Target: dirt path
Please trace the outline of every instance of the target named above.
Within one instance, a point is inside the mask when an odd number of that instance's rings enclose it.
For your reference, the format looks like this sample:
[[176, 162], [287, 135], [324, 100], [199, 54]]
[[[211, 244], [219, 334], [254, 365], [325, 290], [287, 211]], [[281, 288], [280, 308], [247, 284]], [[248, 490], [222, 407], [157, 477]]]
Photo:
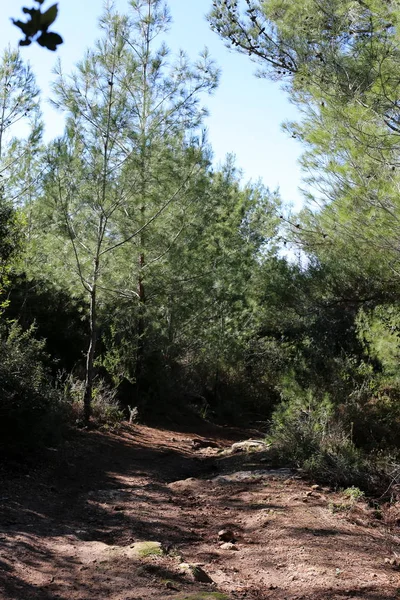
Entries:
[[[239, 436], [235, 432], [214, 428], [205, 436], [134, 426], [118, 434], [82, 433], [61, 451], [49, 449], [45, 467], [31, 468], [11, 478], [9, 469], [0, 474], [0, 600], [137, 600], [141, 599], [200, 600], [258, 599], [293, 600], [376, 600], [400, 598], [400, 573], [392, 562], [400, 546], [396, 531], [400, 515], [393, 509], [383, 516], [365, 503], [352, 504], [351, 500], [329, 490], [312, 489], [308, 483], [286, 470], [267, 471], [264, 452], [220, 457], [217, 449], [205, 449], [193, 440], [207, 440], [213, 445], [226, 448]], [[161, 555], [144, 552], [137, 542], [159, 542], [163, 550]], [[192, 565], [199, 565], [214, 583], [196, 581], [203, 574]], [[218, 535], [220, 529], [226, 529], [227, 546], [222, 547]]]

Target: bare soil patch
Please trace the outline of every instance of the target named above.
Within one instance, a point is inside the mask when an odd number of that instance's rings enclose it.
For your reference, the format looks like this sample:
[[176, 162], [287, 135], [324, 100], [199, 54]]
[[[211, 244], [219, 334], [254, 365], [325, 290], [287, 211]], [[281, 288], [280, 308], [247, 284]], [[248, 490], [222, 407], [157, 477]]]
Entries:
[[31, 464], [12, 472], [9, 465], [0, 474], [0, 599], [6, 600], [138, 600], [146, 598], [180, 600], [274, 599], [279, 600], [378, 600], [400, 598], [400, 580], [396, 557], [400, 552], [398, 529], [400, 511], [395, 507], [381, 511], [363, 502], [354, 503], [340, 493], [327, 489], [315, 489], [291, 470], [269, 469], [266, 452], [258, 451], [221, 455], [220, 450], [245, 437], [245, 432], [212, 427], [198, 433], [187, 431], [178, 432], [139, 426], [127, 427], [117, 434], [81, 432], [60, 450], [48, 449], [42, 465]]

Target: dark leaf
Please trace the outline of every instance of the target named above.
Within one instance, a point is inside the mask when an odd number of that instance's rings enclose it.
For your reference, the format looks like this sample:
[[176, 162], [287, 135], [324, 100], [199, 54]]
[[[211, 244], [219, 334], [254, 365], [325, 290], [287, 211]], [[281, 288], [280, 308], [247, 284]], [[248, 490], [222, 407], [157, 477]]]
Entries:
[[31, 36], [35, 34], [36, 32], [35, 28], [33, 26], [32, 21], [26, 23], [19, 20], [13, 20], [14, 25], [21, 29], [23, 33], [27, 36]]
[[43, 47], [45, 47], [54, 52], [57, 48], [57, 46], [63, 43], [63, 39], [59, 34], [52, 32], [43, 32], [36, 41]]
[[58, 10], [58, 4], [54, 4], [46, 11], [42, 14], [41, 13], [40, 22], [40, 28], [43, 30], [47, 29], [55, 20], [57, 18]]

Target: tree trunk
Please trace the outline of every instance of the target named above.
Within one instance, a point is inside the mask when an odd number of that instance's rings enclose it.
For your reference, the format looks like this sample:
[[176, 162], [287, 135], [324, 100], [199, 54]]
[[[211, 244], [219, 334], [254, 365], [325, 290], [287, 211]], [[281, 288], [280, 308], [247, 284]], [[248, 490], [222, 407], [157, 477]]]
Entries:
[[138, 295], [139, 297], [139, 308], [137, 330], [137, 346], [136, 357], [135, 376], [136, 404], [139, 404], [144, 362], [144, 356], [145, 342], [144, 338], [145, 332], [145, 305], [146, 301], [145, 290], [143, 279], [142, 270], [145, 264], [145, 257], [143, 251], [139, 257]]
[[85, 425], [89, 424], [90, 419], [92, 412], [93, 384], [94, 368], [94, 361], [97, 338], [97, 326], [96, 303], [96, 288], [95, 285], [91, 291], [90, 298], [90, 339], [86, 359], [86, 371], [84, 397], [84, 421]]

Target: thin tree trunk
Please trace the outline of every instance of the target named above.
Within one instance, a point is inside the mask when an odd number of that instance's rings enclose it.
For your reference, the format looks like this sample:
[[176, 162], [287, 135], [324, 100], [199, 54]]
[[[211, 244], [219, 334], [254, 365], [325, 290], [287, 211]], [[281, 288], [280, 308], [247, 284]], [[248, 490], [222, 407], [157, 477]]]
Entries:
[[[146, 219], [146, 169], [147, 149], [146, 145], [147, 133], [147, 124], [149, 105], [147, 71], [150, 54], [150, 49], [151, 37], [150, 32], [152, 9], [152, 1], [148, 0], [148, 17], [146, 25], [146, 34], [144, 59], [142, 77], [142, 102], [143, 100], [142, 113], [140, 119], [141, 141], [141, 187], [142, 205], [140, 209], [140, 224], [142, 228], [145, 225]], [[145, 235], [143, 230], [140, 235], [140, 247], [138, 281], [138, 293], [139, 305], [137, 331], [137, 343], [135, 373], [135, 400], [136, 404], [140, 404], [140, 396], [142, 389], [145, 354], [145, 340], [146, 298], [143, 271], [145, 264]]]
[[138, 290], [139, 304], [137, 331], [137, 348], [136, 353], [135, 380], [136, 404], [140, 404], [140, 394], [142, 385], [142, 381], [145, 353], [145, 325], [146, 297], [142, 271], [145, 265], [145, 257], [144, 252], [140, 253], [139, 260]]
[[90, 313], [89, 317], [90, 323], [90, 336], [89, 345], [86, 358], [86, 371], [84, 397], [84, 420], [85, 426], [89, 424], [90, 419], [92, 412], [93, 384], [94, 372], [94, 362], [97, 339], [97, 325], [96, 286], [94, 286], [91, 292], [90, 299]]

